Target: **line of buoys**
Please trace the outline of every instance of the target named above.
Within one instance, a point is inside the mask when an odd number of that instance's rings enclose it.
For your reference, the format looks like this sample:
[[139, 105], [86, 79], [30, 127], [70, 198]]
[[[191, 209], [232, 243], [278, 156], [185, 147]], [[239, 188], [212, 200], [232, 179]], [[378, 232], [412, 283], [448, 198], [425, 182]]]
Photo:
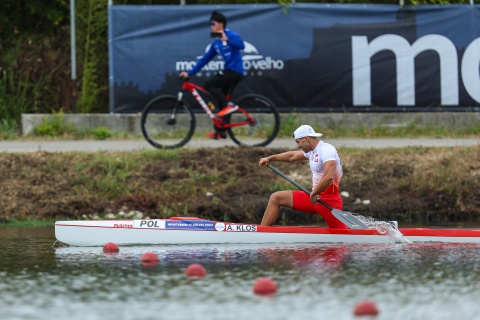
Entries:
[[368, 300], [362, 300], [357, 303], [354, 307], [354, 311], [353, 312], [356, 317], [365, 316], [376, 316], [380, 313], [378, 307], [374, 301]]
[[[276, 294], [278, 289], [275, 281], [268, 277], [257, 278], [253, 286], [253, 291], [256, 295], [265, 296], [271, 296]], [[353, 312], [355, 317], [368, 316], [377, 316], [379, 313], [379, 309], [375, 302], [371, 300], [362, 300], [355, 305]], [[186, 276], [191, 279], [196, 279], [205, 277], [207, 273], [205, 268], [201, 264], [194, 263], [188, 266], [185, 271]], [[157, 266], [159, 262], [158, 256], [152, 252], [145, 252], [140, 259], [140, 263], [144, 266]], [[118, 253], [119, 249], [118, 245], [112, 242], [108, 242], [103, 247], [103, 252], [109, 254]]]

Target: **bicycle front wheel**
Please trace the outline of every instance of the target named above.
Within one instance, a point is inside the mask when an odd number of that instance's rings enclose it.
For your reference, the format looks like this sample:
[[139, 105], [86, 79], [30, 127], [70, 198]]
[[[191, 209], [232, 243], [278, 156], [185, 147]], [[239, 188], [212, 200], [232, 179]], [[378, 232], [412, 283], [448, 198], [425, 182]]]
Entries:
[[236, 144], [246, 146], [265, 146], [274, 140], [278, 133], [280, 128], [280, 118], [278, 110], [271, 100], [259, 94], [249, 94], [241, 96], [235, 103], [240, 107], [237, 111], [227, 116], [227, 121], [231, 126], [227, 131], [228, 135]]
[[155, 98], [148, 103], [142, 112], [141, 123], [142, 132], [146, 140], [153, 146], [160, 149], [170, 149], [182, 147], [190, 140], [194, 132], [196, 123], [194, 115], [190, 106], [185, 101], [178, 101], [176, 96], [172, 95], [164, 95]]

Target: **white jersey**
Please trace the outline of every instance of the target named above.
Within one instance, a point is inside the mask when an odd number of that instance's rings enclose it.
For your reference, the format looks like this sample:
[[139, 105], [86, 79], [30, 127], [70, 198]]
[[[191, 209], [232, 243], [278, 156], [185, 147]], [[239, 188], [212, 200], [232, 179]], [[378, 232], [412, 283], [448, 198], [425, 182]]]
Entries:
[[333, 194], [339, 192], [339, 186], [342, 175], [343, 177], [343, 172], [341, 162], [336, 149], [333, 145], [326, 143], [320, 140], [315, 149], [307, 153], [304, 153], [304, 156], [309, 159], [311, 171], [312, 171], [312, 187], [319, 183], [324, 173], [324, 163], [332, 160], [336, 161], [336, 168], [333, 181], [331, 185], [321, 193]]

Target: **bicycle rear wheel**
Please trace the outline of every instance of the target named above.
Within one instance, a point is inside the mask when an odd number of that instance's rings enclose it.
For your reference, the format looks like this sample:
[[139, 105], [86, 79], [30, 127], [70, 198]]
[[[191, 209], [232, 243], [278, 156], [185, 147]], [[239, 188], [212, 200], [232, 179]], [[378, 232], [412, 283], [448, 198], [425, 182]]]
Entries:
[[142, 132], [146, 140], [153, 146], [160, 149], [170, 149], [182, 147], [190, 140], [194, 132], [196, 123], [194, 115], [190, 106], [185, 101], [177, 101], [177, 97], [173, 95], [163, 95], [153, 99], [147, 104], [142, 112], [141, 125]]
[[[244, 125], [234, 126], [228, 129], [227, 132], [230, 137], [236, 144], [246, 146], [265, 146], [272, 142], [277, 135], [280, 127], [280, 118], [278, 110], [271, 100], [259, 94], [248, 94], [242, 96], [236, 100], [236, 104], [241, 108], [235, 112], [226, 116], [226, 122], [233, 125], [236, 123], [246, 122]], [[242, 112], [242, 110], [248, 113], [253, 119], [253, 120], [246, 114]]]

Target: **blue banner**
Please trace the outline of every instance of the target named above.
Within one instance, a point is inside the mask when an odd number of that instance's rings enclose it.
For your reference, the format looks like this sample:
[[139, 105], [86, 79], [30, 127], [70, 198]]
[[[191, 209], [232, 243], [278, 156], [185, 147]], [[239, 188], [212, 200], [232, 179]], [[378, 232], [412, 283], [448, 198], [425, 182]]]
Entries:
[[[320, 4], [295, 4], [288, 7], [272, 4], [259, 5], [235, 5], [215, 6], [211, 5], [179, 6], [111, 6], [109, 14], [109, 52], [111, 103], [110, 110], [115, 113], [133, 113], [141, 111], [146, 103], [154, 97], [163, 94], [175, 94], [180, 90], [179, 72], [191, 69], [211, 43], [209, 21], [212, 10], [221, 11], [228, 19], [227, 27], [240, 35], [244, 41], [243, 60], [246, 76], [235, 89], [234, 96], [252, 92], [266, 95], [283, 111], [338, 112], [387, 111], [438, 111], [445, 110], [460, 111], [478, 108], [480, 99], [480, 5], [419, 6]], [[215, 58], [191, 80], [199, 85], [222, 69], [222, 60]]]
[[215, 230], [215, 222], [206, 220], [166, 220], [165, 223], [165, 227], [166, 229], [189, 230], [206, 231], [210, 231]]

